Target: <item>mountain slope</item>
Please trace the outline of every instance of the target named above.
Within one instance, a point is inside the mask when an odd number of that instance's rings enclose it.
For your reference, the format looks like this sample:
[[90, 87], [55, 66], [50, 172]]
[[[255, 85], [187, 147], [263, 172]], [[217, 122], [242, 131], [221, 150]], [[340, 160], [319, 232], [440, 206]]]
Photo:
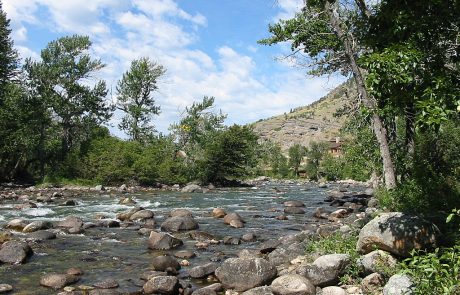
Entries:
[[307, 106], [301, 107], [291, 110], [291, 112], [276, 116], [253, 123], [255, 133], [259, 135], [261, 142], [270, 141], [280, 144], [283, 151], [285, 151], [291, 146], [297, 143], [307, 147], [311, 141], [329, 141], [339, 135], [339, 131], [345, 123], [347, 116], [334, 116], [338, 110], [350, 105], [357, 97], [355, 88], [352, 82], [345, 82], [333, 90], [326, 96]]

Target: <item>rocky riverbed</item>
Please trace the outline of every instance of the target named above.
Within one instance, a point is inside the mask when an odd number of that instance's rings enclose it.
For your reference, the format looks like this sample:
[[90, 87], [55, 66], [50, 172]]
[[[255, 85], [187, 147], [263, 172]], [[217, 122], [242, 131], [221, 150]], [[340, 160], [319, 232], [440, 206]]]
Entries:
[[[283, 278], [282, 273], [287, 274], [292, 261], [301, 258], [310, 237], [335, 231], [348, 232], [352, 223], [367, 222], [374, 209], [366, 207], [373, 202], [371, 190], [362, 185], [351, 184], [277, 183], [258, 181], [253, 187], [225, 189], [189, 187], [181, 191], [148, 190], [144, 191], [125, 187], [106, 189], [99, 187], [92, 189], [46, 189], [28, 188], [4, 189], [0, 195], [0, 260], [0, 294], [13, 289], [13, 294], [193, 294], [208, 294], [241, 292], [273, 282], [276, 294], [316, 294], [312, 293], [282, 293], [276, 291], [276, 285], [285, 286], [293, 277]], [[267, 289], [261, 289], [248, 294], [273, 294]], [[310, 278], [309, 292], [314, 292], [321, 284], [312, 284]], [[301, 282], [307, 276], [303, 275], [294, 284]], [[343, 257], [334, 257], [340, 262]]]

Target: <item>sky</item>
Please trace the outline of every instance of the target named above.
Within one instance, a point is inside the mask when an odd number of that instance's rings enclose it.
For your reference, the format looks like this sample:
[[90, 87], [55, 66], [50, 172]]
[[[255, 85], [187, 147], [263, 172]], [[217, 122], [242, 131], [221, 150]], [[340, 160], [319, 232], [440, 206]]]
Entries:
[[[226, 124], [244, 124], [288, 112], [292, 108], [306, 105], [322, 97], [345, 79], [338, 76], [314, 78], [305, 75], [305, 70], [278, 59], [290, 53], [289, 43], [272, 46], [259, 45], [256, 41], [269, 36], [268, 25], [293, 16], [295, 12], [300, 10], [303, 0], [92, 0], [88, 1], [74, 0], [3, 0], [3, 9], [11, 20], [12, 37], [22, 58], [30, 57], [39, 60], [41, 50], [51, 41], [63, 36], [77, 34], [89, 36], [93, 44], [91, 54], [107, 65], [95, 76], [106, 81], [111, 90], [107, 100], [116, 101], [116, 83], [129, 68], [131, 61], [144, 56], [166, 67], [167, 73], [159, 80], [159, 91], [153, 94], [162, 114], [153, 118], [153, 123], [160, 132], [167, 133], [169, 125], [178, 121], [183, 114], [185, 107], [202, 100], [203, 96], [215, 96], [215, 110], [221, 110], [228, 115]], [[122, 115], [116, 112], [109, 124], [112, 134], [121, 137], [126, 136], [116, 127]]]

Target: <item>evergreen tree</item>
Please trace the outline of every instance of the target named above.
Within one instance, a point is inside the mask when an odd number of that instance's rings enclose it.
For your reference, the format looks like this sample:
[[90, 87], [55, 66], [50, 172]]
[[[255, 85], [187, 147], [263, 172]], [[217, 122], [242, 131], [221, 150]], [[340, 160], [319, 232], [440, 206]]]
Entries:
[[2, 8], [2, 3], [0, 0], [0, 106], [2, 105], [5, 99], [6, 84], [11, 82], [12, 78], [17, 74], [18, 64], [18, 55], [16, 51], [13, 46], [13, 41], [11, 38], [10, 20], [8, 19], [6, 14]]

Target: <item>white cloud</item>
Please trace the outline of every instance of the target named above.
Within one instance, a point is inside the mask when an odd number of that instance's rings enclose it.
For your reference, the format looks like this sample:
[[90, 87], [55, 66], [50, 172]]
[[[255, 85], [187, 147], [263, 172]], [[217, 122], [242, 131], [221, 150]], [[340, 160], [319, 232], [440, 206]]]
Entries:
[[[246, 123], [285, 112], [294, 107], [307, 104], [328, 92], [325, 79], [306, 80], [303, 73], [281, 66], [281, 73], [262, 76], [256, 74], [258, 66], [252, 57], [237, 51], [234, 46], [222, 45], [213, 52], [206, 52], [192, 47], [199, 39], [199, 28], [207, 25], [206, 17], [198, 13], [192, 15], [180, 8], [175, 0], [134, 0], [128, 1], [94, 0], [83, 5], [77, 0], [4, 0], [15, 18], [24, 21], [16, 23], [15, 40], [24, 42], [26, 37], [26, 24], [37, 22], [38, 6], [46, 9], [51, 17], [51, 22], [42, 25], [53, 31], [59, 31], [64, 34], [75, 33], [90, 34], [93, 41], [93, 53], [108, 65], [98, 75], [107, 80], [115, 95], [115, 83], [129, 67], [132, 60], [141, 57], [146, 56], [166, 67], [167, 73], [160, 82], [160, 91], [155, 94], [157, 102], [161, 107], [162, 113], [153, 120], [159, 131], [167, 132], [168, 126], [179, 119], [180, 112], [194, 101], [200, 100], [206, 95], [216, 97], [216, 109], [222, 109], [224, 113], [228, 113], [228, 123]], [[302, 0], [277, 0], [281, 11], [278, 17], [291, 17], [301, 6]], [[22, 45], [17, 48], [23, 56], [38, 57], [37, 53]], [[257, 48], [249, 46], [242, 46], [250, 54], [256, 54]], [[115, 127], [120, 120], [120, 114], [116, 114], [111, 123]], [[331, 87], [339, 80], [332, 80]], [[112, 129], [118, 136], [122, 133]]]
[[281, 10], [281, 12], [276, 15], [273, 20], [275, 22], [279, 20], [280, 19], [288, 19], [292, 18], [295, 14], [295, 13], [300, 11], [303, 6], [303, 0], [277, 0], [277, 2]]

